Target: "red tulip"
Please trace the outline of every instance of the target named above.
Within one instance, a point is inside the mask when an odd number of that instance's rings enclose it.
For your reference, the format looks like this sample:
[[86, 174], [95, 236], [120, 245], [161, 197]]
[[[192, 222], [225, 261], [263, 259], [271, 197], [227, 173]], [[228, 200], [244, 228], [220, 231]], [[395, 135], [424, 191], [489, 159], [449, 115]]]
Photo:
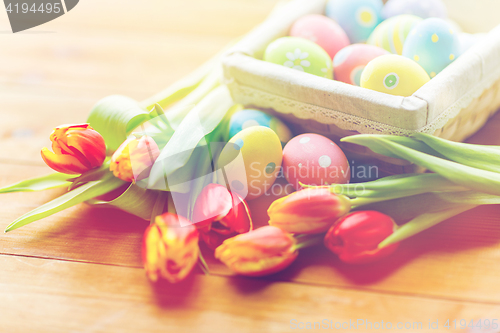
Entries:
[[292, 233], [304, 233], [308, 234], [321, 233], [327, 230], [332, 226], [339, 217], [349, 212], [351, 207], [349, 199], [345, 196], [332, 193], [328, 188], [308, 188], [293, 193], [285, 197], [278, 199], [272, 203], [268, 210], [268, 214], [270, 218], [269, 224], [281, 228], [286, 231]]
[[148, 177], [151, 167], [154, 163], [160, 154], [159, 148], [156, 143], [151, 137], [144, 135], [139, 139], [135, 138], [131, 138], [122, 143], [112, 156], [111, 160], [110, 169], [116, 177], [128, 182], [135, 182]]
[[383, 248], [378, 248], [378, 244], [394, 232], [397, 227], [392, 218], [382, 213], [375, 211], [358, 211], [345, 216], [341, 218], [330, 228], [325, 237], [324, 242], [327, 248], [339, 256], [342, 261], [355, 264], [375, 261], [389, 255], [395, 251], [400, 243], [396, 243]]
[[250, 213], [247, 204], [238, 194], [230, 192], [226, 187], [218, 184], [208, 184], [202, 191], [198, 197], [194, 206], [193, 221], [200, 232], [201, 237], [210, 248], [214, 249], [221, 244], [224, 239], [231, 235], [248, 232], [252, 227], [252, 223]]
[[261, 276], [275, 273], [282, 270], [290, 265], [297, 258], [296, 241], [292, 236], [279, 228], [271, 226], [266, 226], [225, 240], [215, 251], [215, 257], [221, 261], [235, 272], [239, 274], [250, 276]]
[[44, 147], [41, 151], [42, 158], [48, 166], [58, 172], [70, 174], [81, 174], [91, 169], [101, 166], [106, 156], [106, 147], [103, 137], [88, 124], [78, 124], [74, 125], [68, 125], [56, 127], [50, 136], [53, 152]]
[[180, 216], [170, 213], [166, 213], [156, 217], [155, 222], [147, 228], [144, 235], [142, 255], [144, 265], [146, 273], [150, 280], [157, 281], [160, 276], [172, 283], [178, 282], [186, 278], [189, 273], [191, 272], [199, 257], [198, 236], [198, 232], [191, 222]]

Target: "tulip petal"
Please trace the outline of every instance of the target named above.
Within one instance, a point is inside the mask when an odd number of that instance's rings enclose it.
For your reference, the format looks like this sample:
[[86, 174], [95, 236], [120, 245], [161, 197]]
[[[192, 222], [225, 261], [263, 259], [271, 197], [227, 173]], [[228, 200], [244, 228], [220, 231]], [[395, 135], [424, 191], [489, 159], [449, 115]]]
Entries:
[[196, 223], [198, 228], [204, 227], [214, 221], [220, 220], [226, 216], [231, 211], [233, 204], [233, 200], [231, 195], [227, 188], [218, 184], [208, 184], [202, 191], [196, 200], [193, 215], [193, 222]]
[[106, 147], [104, 141], [104, 140], [100, 134], [93, 130], [89, 129], [84, 131], [70, 131], [67, 136], [67, 142], [68, 146], [76, 148], [89, 162], [92, 168], [100, 166], [103, 162], [105, 158]]
[[57, 155], [50, 151], [48, 148], [44, 147], [41, 152], [42, 157], [45, 162], [48, 166], [56, 171], [69, 174], [81, 174], [89, 170], [89, 168], [81, 163], [78, 159], [71, 155], [64, 155], [66, 154]]

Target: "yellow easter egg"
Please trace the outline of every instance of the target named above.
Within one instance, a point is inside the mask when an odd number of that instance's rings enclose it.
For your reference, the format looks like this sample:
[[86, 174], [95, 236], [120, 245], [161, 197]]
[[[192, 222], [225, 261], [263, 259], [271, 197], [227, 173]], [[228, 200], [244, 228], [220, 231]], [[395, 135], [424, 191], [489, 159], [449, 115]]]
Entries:
[[263, 126], [253, 126], [242, 130], [232, 137], [222, 150], [217, 163], [218, 173], [218, 178], [223, 179], [230, 190], [237, 193], [243, 198], [249, 200], [256, 198], [265, 193], [273, 184], [276, 179], [282, 163], [282, 146], [277, 134], [270, 128]]
[[367, 41], [367, 44], [378, 46], [392, 53], [401, 55], [406, 38], [413, 27], [422, 21], [423, 19], [417, 16], [408, 14], [403, 14], [392, 17], [384, 21], [377, 26], [371, 34]]
[[360, 83], [361, 87], [393, 95], [409, 97], [423, 85], [431, 79], [424, 69], [414, 61], [399, 55], [390, 54], [377, 57], [368, 63], [361, 75]]

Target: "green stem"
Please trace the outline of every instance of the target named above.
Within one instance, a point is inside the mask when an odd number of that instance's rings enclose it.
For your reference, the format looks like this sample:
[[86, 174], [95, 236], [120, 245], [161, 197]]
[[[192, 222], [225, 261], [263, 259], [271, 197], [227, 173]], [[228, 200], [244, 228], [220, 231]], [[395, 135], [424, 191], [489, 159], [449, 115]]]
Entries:
[[323, 243], [324, 235], [325, 234], [320, 234], [322, 235], [316, 235], [310, 238], [301, 236], [302, 235], [295, 236], [297, 243], [295, 246], [296, 251], [297, 250], [301, 249], [318, 245]]
[[478, 205], [465, 205], [461, 204], [449, 209], [433, 213], [425, 213], [418, 216], [400, 227], [392, 234], [380, 243], [377, 247], [382, 248], [391, 244], [402, 241], [431, 227], [441, 222], [461, 213], [476, 207]]
[[210, 272], [209, 267], [200, 250], [199, 255], [199, 265], [202, 270], [203, 271], [205, 275], [210, 275]]

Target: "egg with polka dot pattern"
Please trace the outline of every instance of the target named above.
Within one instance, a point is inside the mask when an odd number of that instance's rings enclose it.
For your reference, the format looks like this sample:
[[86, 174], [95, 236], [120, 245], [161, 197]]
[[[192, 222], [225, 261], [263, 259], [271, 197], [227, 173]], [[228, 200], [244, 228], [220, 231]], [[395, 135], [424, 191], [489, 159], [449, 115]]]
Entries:
[[350, 44], [350, 42], [344, 30], [332, 19], [323, 15], [315, 14], [309, 14], [311, 15], [306, 15], [296, 21], [291, 27], [289, 35], [291, 36], [305, 38], [314, 42], [320, 46], [333, 58], [338, 51], [344, 47]]
[[351, 43], [356, 43], [365, 42], [375, 28], [381, 21], [381, 11], [383, 7], [383, 3], [382, 0], [329, 0], [326, 6], [325, 14], [336, 21], [343, 29], [346, 33]]
[[352, 44], [339, 51], [333, 60], [334, 72], [334, 76], [335, 80], [344, 82], [350, 84], [360, 86], [360, 80], [361, 74], [364, 68], [370, 61], [379, 56], [389, 54], [389, 52], [381, 48], [372, 45], [364, 44]]
[[308, 133], [299, 135], [293, 138], [288, 142], [283, 151], [283, 173], [289, 183], [297, 189], [301, 188], [299, 182], [309, 185], [315, 185], [344, 184], [350, 181], [349, 163], [341, 148], [329, 139], [319, 134]]
[[296, 37], [281, 37], [270, 43], [267, 47], [265, 51], [263, 60], [269, 62], [284, 66], [292, 69], [326, 78], [333, 79], [333, 74], [332, 59], [325, 50], [315, 43], [307, 39]]
[[403, 49], [403, 56], [415, 61], [424, 68], [431, 78], [435, 76], [459, 56], [461, 47], [458, 34], [454, 32], [451, 25], [445, 20], [437, 18], [430, 18], [423, 21], [414, 27], [406, 39]]
[[440, 0], [389, 0], [384, 6], [382, 10], [382, 17], [385, 19], [395, 16], [403, 14], [409, 14], [414, 15], [420, 17], [424, 19], [434, 17], [443, 18], [443, 19], [447, 18], [447, 9], [445, 4]]
[[281, 142], [284, 144], [290, 140], [292, 136], [290, 129], [282, 121], [277, 118], [259, 110], [253, 109], [244, 109], [232, 115], [229, 124], [229, 140], [242, 130], [254, 126], [265, 126], [271, 128], [278, 136]]
[[424, 19], [414, 15], [404, 15], [399, 15], [388, 19], [379, 24], [367, 40], [367, 44], [378, 46], [394, 54], [402, 55], [403, 46], [406, 39], [411, 30]]
[[430, 80], [429, 76], [425, 70], [414, 61], [400, 55], [388, 54], [376, 58], [368, 63], [362, 73], [360, 82], [361, 87], [393, 95], [406, 97], [410, 96], [422, 86]]
[[256, 198], [265, 193], [273, 184], [279, 172], [282, 161], [282, 146], [280, 140], [275, 132], [270, 128], [263, 126], [252, 126], [239, 132], [231, 138], [222, 150], [217, 161], [217, 172], [219, 180], [224, 180], [229, 188], [248, 200]]

